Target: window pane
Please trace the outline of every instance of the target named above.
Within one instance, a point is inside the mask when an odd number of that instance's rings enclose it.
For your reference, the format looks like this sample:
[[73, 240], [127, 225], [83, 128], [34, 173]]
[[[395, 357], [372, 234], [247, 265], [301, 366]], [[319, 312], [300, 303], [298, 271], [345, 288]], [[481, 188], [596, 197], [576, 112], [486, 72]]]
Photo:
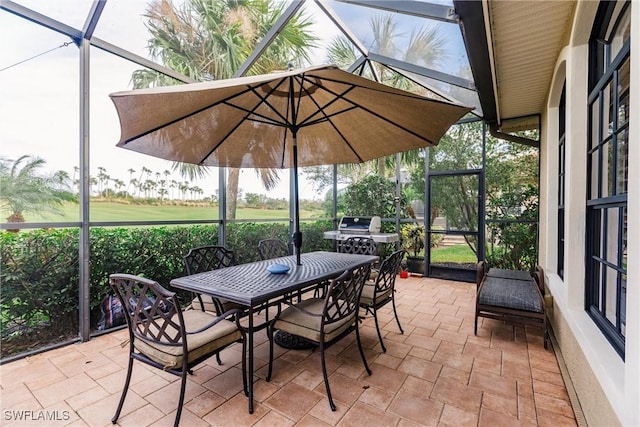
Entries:
[[[448, 171], [474, 169], [482, 167], [482, 126], [479, 121], [470, 123], [452, 126], [442, 138], [439, 145], [430, 148], [430, 152], [432, 168], [430, 172], [437, 171]], [[495, 150], [508, 151], [508, 146], [501, 141], [496, 144]]]
[[626, 207], [622, 209], [623, 220], [622, 241], [622, 263], [621, 267], [625, 270], [621, 275], [621, 300], [620, 304], [621, 330], [621, 335], [626, 336], [626, 306], [627, 300], [626, 296], [627, 292], [627, 224], [627, 209]]
[[628, 133], [626, 129], [619, 133], [617, 141], [617, 153], [616, 194], [624, 194], [628, 192], [628, 175], [629, 163], [628, 140]]
[[[42, 229], [19, 232], [11, 239], [4, 239], [1, 248], [0, 267], [2, 271], [2, 358], [14, 355], [19, 352], [26, 352], [70, 340], [78, 336], [78, 328], [74, 321], [78, 319], [78, 262], [79, 244], [78, 229]], [[96, 289], [105, 285], [101, 282]], [[51, 425], [44, 421], [43, 425]]]
[[621, 284], [620, 309], [620, 313], [621, 329], [620, 331], [623, 336], [626, 336], [626, 309], [627, 297], [626, 299], [627, 293], [627, 274], [622, 274]]
[[627, 272], [627, 235], [628, 219], [628, 215], [627, 206], [622, 209], [623, 220], [622, 239], [622, 263], [621, 267]]
[[[79, 221], [79, 206], [77, 202], [77, 170], [79, 163], [79, 146], [78, 81], [79, 77], [78, 50], [68, 37], [4, 11], [0, 11], [0, 37], [3, 41], [0, 57], [0, 68], [4, 68], [0, 82], [0, 116], [2, 120], [0, 127], [0, 157], [7, 159], [9, 167], [17, 166], [16, 170], [23, 170], [26, 165], [31, 164], [29, 176], [33, 178], [46, 178], [49, 185], [70, 194], [76, 201], [48, 204], [41, 195], [35, 198], [30, 194], [20, 194], [22, 201], [27, 200], [27, 208], [22, 206], [22, 216], [25, 222], [60, 222]], [[12, 220], [21, 219], [19, 213], [14, 211], [18, 205], [0, 208], [0, 220], [4, 223], [11, 214], [18, 213]], [[16, 165], [14, 161], [29, 155]]]
[[630, 59], [627, 59], [622, 65], [618, 75], [618, 95], [619, 99], [618, 112], [618, 127], [620, 127], [627, 123], [629, 116], [629, 98], [630, 76]]
[[91, 194], [90, 221], [114, 221], [207, 220], [218, 219], [218, 207], [212, 198], [218, 187], [218, 168], [206, 168], [206, 174], [193, 179], [179, 169], [174, 169], [175, 163], [162, 159], [116, 147], [120, 134], [120, 126], [116, 111], [109, 97], [109, 93], [131, 89], [133, 74], [150, 71], [139, 65], [93, 47], [91, 53], [91, 95], [90, 156]]
[[594, 257], [601, 257], [601, 241], [602, 233], [601, 218], [603, 213], [602, 209], [593, 208], [589, 210], [589, 222], [590, 228], [587, 236], [591, 249], [590, 255]]
[[607, 267], [605, 271], [606, 277], [606, 304], [605, 311], [607, 320], [613, 325], [617, 324], [616, 318], [618, 313], [617, 314], [616, 304], [618, 295], [617, 294], [617, 284], [618, 272], [611, 268]]
[[[459, 175], [457, 176], [448, 176], [434, 177], [432, 180], [431, 194], [432, 208], [438, 209], [439, 215], [446, 218], [446, 229], [457, 231], [478, 231], [478, 225], [477, 217], [478, 209], [478, 175]], [[511, 207], [505, 207], [505, 209], [515, 216], [521, 214], [521, 206], [515, 206]]]
[[590, 198], [595, 199], [599, 198], [598, 179], [599, 166], [598, 165], [599, 151], [594, 151], [596, 152], [591, 153], [591, 185]]
[[151, 60], [148, 47], [150, 34], [145, 25], [148, 21], [143, 15], [149, 10], [148, 2], [130, 1], [108, 1], [105, 6], [94, 33], [96, 37], [111, 43], [128, 51]]
[[596, 99], [591, 106], [591, 124], [590, 122], [591, 130], [591, 134], [590, 143], [589, 147], [592, 149], [598, 145], [601, 140], [599, 137], [598, 129], [599, 123], [599, 99]]
[[604, 125], [601, 136], [603, 140], [612, 133], [614, 129], [614, 107], [615, 93], [613, 93], [614, 86], [611, 81], [603, 90], [604, 104], [605, 108], [603, 111], [604, 114], [602, 122]]
[[[610, 38], [610, 47], [611, 59], [613, 60], [620, 51], [625, 42], [630, 39], [630, 33], [631, 19], [630, 12], [631, 8], [627, 6], [624, 16], [620, 20], [618, 24]], [[616, 22], [613, 19], [612, 22]]]
[[[287, 221], [289, 217], [289, 193], [290, 169], [274, 170], [269, 170], [269, 175], [264, 175], [265, 170], [262, 175], [259, 169], [247, 168], [241, 169], [229, 169], [229, 177], [238, 172], [238, 183], [237, 206], [242, 209], [237, 211], [236, 219], [249, 219], [253, 220], [276, 219]], [[277, 184], [269, 192], [265, 188], [264, 179], [269, 179], [276, 180]], [[301, 217], [305, 217], [305, 211], [301, 208]], [[228, 198], [227, 203], [232, 202]], [[226, 197], [230, 197], [229, 192]]]
[[613, 178], [614, 167], [613, 158], [613, 145], [611, 140], [609, 140], [603, 145], [602, 156], [602, 161], [600, 173], [601, 184], [603, 193], [600, 197], [606, 197], [614, 195], [614, 185], [615, 181]]
[[560, 140], [559, 155], [559, 173], [563, 175], [564, 175], [565, 171], [565, 139], [564, 134]]
[[605, 212], [603, 227], [603, 236], [606, 236], [605, 259], [611, 263], [617, 266], [618, 260], [619, 227], [618, 229], [619, 219], [619, 208], [610, 208], [605, 210]]
[[[76, 0], [54, 1], [30, 0], [17, 0], [16, 3], [56, 20], [75, 28], [81, 31], [91, 9], [92, 0]], [[12, 43], [16, 40], [12, 38]]]
[[469, 78], [469, 65], [459, 26], [450, 22], [444, 22], [406, 14], [381, 11], [375, 8], [359, 6], [336, 1], [331, 1], [327, 3], [367, 49], [381, 55], [401, 60], [409, 63], [462, 77]]

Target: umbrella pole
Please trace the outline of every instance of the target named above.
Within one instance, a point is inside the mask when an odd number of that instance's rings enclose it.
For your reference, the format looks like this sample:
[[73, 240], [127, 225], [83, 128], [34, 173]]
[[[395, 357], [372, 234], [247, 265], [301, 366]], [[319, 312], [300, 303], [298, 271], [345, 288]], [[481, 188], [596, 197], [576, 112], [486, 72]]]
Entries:
[[292, 236], [292, 240], [296, 254], [297, 265], [301, 265], [301, 256], [302, 234], [300, 231], [300, 222], [299, 217], [300, 213], [299, 208], [299, 199], [298, 176], [298, 171], [297, 138], [295, 132], [293, 134], [293, 147], [294, 191], [295, 196], [294, 199], [294, 209], [295, 213], [294, 222], [294, 228], [295, 230]]

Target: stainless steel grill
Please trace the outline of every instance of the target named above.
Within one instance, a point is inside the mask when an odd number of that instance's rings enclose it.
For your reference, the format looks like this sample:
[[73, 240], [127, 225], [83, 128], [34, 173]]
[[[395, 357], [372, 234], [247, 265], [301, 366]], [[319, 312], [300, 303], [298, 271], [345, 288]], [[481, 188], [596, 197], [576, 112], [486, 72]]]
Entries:
[[375, 241], [379, 243], [386, 243], [399, 241], [398, 233], [381, 233], [381, 218], [378, 216], [367, 217], [357, 216], [344, 216], [339, 223], [338, 230], [325, 232], [324, 239], [345, 240], [350, 237], [359, 236], [371, 237]]

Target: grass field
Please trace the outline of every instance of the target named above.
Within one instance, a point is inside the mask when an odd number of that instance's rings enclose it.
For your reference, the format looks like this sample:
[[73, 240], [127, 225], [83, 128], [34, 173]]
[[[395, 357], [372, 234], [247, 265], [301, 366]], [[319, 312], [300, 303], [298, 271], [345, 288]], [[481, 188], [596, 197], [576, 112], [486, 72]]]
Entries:
[[454, 263], [458, 264], [469, 263], [476, 263], [477, 259], [476, 255], [471, 250], [468, 245], [464, 244], [465, 245], [459, 245], [435, 248], [431, 252], [431, 263]]
[[[151, 221], [174, 220], [210, 220], [219, 218], [218, 206], [184, 206], [162, 205], [158, 206], [116, 203], [112, 202], [92, 202], [90, 209], [90, 221]], [[24, 215], [27, 222], [74, 222], [79, 221], [79, 204], [66, 203], [60, 210], [61, 214], [36, 214], [28, 213]], [[269, 219], [289, 219], [289, 210], [273, 210], [250, 208], [237, 208], [237, 219], [254, 219], [258, 220]], [[301, 218], [318, 218], [323, 216], [322, 211], [309, 211], [301, 210]], [[10, 215], [2, 210], [0, 214], [3, 221]]]

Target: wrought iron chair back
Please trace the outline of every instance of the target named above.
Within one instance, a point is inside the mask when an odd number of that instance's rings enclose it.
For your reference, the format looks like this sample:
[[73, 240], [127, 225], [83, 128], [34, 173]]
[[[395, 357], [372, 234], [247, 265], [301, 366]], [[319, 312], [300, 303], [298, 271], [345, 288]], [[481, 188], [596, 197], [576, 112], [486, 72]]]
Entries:
[[398, 272], [399, 272], [401, 263], [407, 251], [404, 248], [394, 252], [382, 261], [376, 277], [365, 284], [360, 301], [360, 306], [366, 310], [366, 312], [373, 315], [375, 324], [382, 350], [386, 353], [386, 348], [383, 341], [377, 315], [377, 310], [391, 301], [394, 313], [399, 330], [403, 335], [403, 330], [399, 320], [395, 302], [395, 285]]
[[184, 323], [180, 306], [175, 293], [169, 291], [160, 286], [157, 282], [136, 276], [120, 275], [111, 275], [111, 286], [121, 300], [125, 313], [125, 317], [133, 334], [136, 338], [150, 342], [156, 342], [167, 345], [181, 346], [186, 341], [182, 324]]
[[339, 243], [339, 252], [344, 253], [356, 254], [371, 255], [377, 255], [377, 244], [372, 238], [368, 237], [350, 237]]
[[234, 252], [222, 246], [202, 246], [200, 247], [192, 248], [183, 258], [187, 273], [189, 275], [231, 266], [237, 264]]
[[361, 293], [365, 282], [369, 276], [370, 266], [366, 266], [350, 271], [346, 271], [340, 276], [330, 282], [326, 292], [321, 330], [323, 336], [326, 325], [341, 321], [346, 318], [353, 316], [355, 323]]
[[[190, 275], [232, 266], [237, 264], [234, 252], [224, 246], [208, 245], [190, 249], [183, 259], [187, 274]], [[195, 294], [192, 304], [194, 308], [197, 304], [202, 311], [211, 311], [221, 315], [229, 310], [241, 308], [241, 306], [227, 300], [199, 294]], [[220, 356], [216, 355], [218, 364], [222, 364]]]
[[290, 255], [289, 247], [285, 242], [279, 239], [273, 238], [268, 239], [264, 239], [259, 241], [257, 246], [260, 257], [263, 260], [271, 259]]
[[382, 261], [378, 270], [378, 275], [375, 280], [376, 294], [382, 294], [394, 288], [398, 272], [399, 272], [401, 263], [407, 251], [405, 249], [401, 249], [394, 252]]

